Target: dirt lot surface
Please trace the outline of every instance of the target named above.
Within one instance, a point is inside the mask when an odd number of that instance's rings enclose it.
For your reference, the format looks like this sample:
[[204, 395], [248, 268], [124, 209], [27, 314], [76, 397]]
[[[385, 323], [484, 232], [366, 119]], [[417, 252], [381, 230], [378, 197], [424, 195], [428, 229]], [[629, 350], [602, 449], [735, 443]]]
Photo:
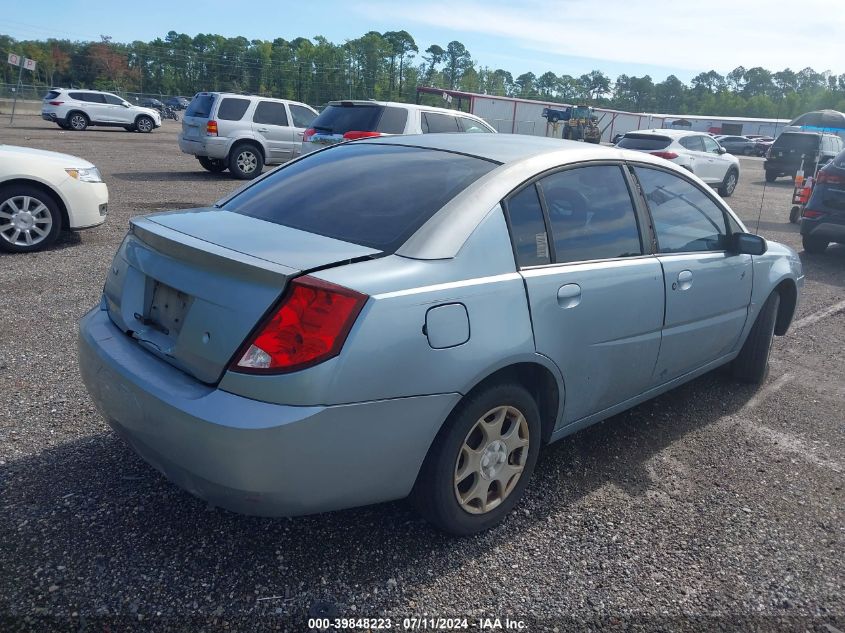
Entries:
[[[148, 136], [98, 128], [75, 134], [30, 117], [0, 129], [1, 142], [76, 154], [97, 164], [110, 188], [110, 215], [104, 227], [65, 237], [47, 253], [0, 257], [0, 394], [0, 611], [3, 630], [268, 630], [305, 631], [309, 609], [358, 617], [390, 616], [393, 630], [406, 630], [404, 617], [462, 617], [476, 631], [482, 618], [519, 620], [526, 631], [629, 630], [845, 631], [845, 362], [845, 247], [832, 245], [824, 255], [801, 255], [808, 279], [793, 329], [774, 344], [770, 377], [759, 391], [736, 384], [718, 371], [545, 449], [524, 501], [502, 526], [474, 538], [456, 539], [439, 534], [414, 516], [403, 502], [296, 519], [258, 519], [211, 508], [168, 482], [121, 442], [96, 412], [79, 378], [76, 357], [76, 321], [98, 301], [107, 268], [132, 216], [158, 210], [207, 205], [238, 186], [238, 181], [201, 171], [196, 160], [179, 152], [173, 121]], [[801, 250], [797, 226], [787, 223], [791, 187], [785, 178], [764, 189], [762, 159], [742, 159], [742, 180], [730, 203], [751, 229], [765, 236]], [[416, 629], [447, 630], [427, 621]]]

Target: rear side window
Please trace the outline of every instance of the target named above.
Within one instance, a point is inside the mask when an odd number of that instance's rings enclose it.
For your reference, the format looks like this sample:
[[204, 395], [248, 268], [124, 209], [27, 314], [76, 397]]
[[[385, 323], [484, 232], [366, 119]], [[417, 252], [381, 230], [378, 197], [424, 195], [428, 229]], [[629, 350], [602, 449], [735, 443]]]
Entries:
[[488, 127], [473, 119], [466, 117], [458, 117], [458, 121], [463, 132], [472, 133], [490, 133], [491, 131]]
[[680, 138], [678, 142], [685, 148], [692, 151], [698, 151], [702, 152], [705, 151], [701, 136], [691, 136]]
[[251, 102], [247, 99], [226, 97], [222, 99], [217, 114], [217, 118], [223, 120], [228, 120], [237, 121], [242, 119]]
[[608, 165], [577, 168], [555, 173], [542, 179], [540, 184], [547, 207], [555, 254], [555, 261], [559, 263], [636, 256], [643, 254], [634, 207], [621, 167]]
[[317, 116], [316, 113], [309, 109], [299, 105], [289, 104], [294, 127], [301, 128], [308, 128]]
[[421, 124], [423, 133], [453, 133], [461, 131], [458, 126], [457, 121], [455, 116], [441, 114], [430, 112], [422, 112], [422, 120]]
[[43, 97], [43, 100], [53, 100], [60, 95], [60, 92], [51, 90]]
[[350, 131], [375, 131], [382, 114], [383, 106], [356, 104], [347, 105], [328, 105], [311, 124], [312, 128], [331, 134], [344, 134]]
[[80, 101], [94, 103], [105, 103], [105, 99], [103, 95], [98, 93], [76, 92], [72, 92], [68, 95], [74, 99]]
[[[253, 118], [254, 123], [278, 126], [288, 126], [287, 114], [283, 103], [266, 101], [260, 101], [257, 106], [254, 113]], [[223, 105], [229, 100], [225, 98], [221, 106], [222, 111]], [[219, 118], [227, 118], [222, 116], [218, 114]]]
[[390, 107], [385, 107], [378, 125], [377, 131], [387, 134], [403, 134], [406, 127], [408, 115], [408, 111], [404, 108]]
[[543, 213], [535, 185], [528, 186], [509, 198], [506, 202], [507, 216], [517, 263], [521, 267], [546, 264], [550, 263], [550, 258], [547, 235]]
[[301, 230], [393, 253], [446, 203], [482, 176], [495, 168], [497, 163], [463, 155], [426, 149], [366, 142], [338, 145], [330, 149], [312, 154], [281, 168], [242, 191], [222, 207], [228, 210]]
[[621, 148], [637, 150], [660, 150], [668, 147], [671, 142], [670, 138], [662, 136], [639, 134], [627, 134], [618, 142], [617, 146]]
[[723, 250], [727, 247], [725, 215], [721, 208], [707, 195], [697, 187], [682, 178], [664, 171], [637, 166], [635, 170], [651, 213], [661, 253], [669, 253]]
[[209, 118], [214, 101], [214, 95], [204, 94], [197, 94], [190, 103], [185, 112], [185, 116], [205, 118]]

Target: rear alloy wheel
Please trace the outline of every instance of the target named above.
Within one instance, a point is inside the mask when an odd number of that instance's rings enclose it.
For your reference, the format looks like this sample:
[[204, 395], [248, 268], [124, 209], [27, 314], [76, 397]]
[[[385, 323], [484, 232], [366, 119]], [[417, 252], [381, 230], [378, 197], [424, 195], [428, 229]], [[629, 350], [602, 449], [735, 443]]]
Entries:
[[491, 386], [467, 397], [454, 411], [436, 438], [419, 474], [412, 496], [413, 503], [425, 518], [442, 530], [460, 535], [469, 535], [489, 528], [500, 522], [520, 499], [534, 469], [540, 445], [540, 419], [535, 401], [524, 387], [515, 383], [504, 383]]
[[739, 175], [736, 169], [731, 168], [727, 173], [722, 183], [718, 189], [718, 192], [723, 198], [730, 197], [733, 193], [738, 183]]
[[199, 156], [198, 160], [201, 166], [208, 171], [212, 173], [221, 173], [228, 167], [225, 161], [221, 159], [216, 159], [204, 156]]
[[829, 240], [811, 235], [804, 235], [802, 238], [802, 244], [805, 251], [811, 254], [819, 254], [825, 251], [829, 244]]
[[75, 112], [69, 117], [68, 122], [69, 128], [75, 131], [84, 131], [88, 127], [89, 123], [87, 116], [79, 112]]
[[141, 116], [136, 119], [135, 128], [138, 131], [142, 133], [147, 133], [151, 132], [154, 128], [154, 122], [151, 117], [145, 116]]
[[0, 189], [0, 249], [12, 252], [30, 252], [47, 248], [56, 238], [61, 228], [62, 219], [60, 211], [54, 199], [43, 191], [34, 187], [23, 186], [12, 186]]
[[256, 178], [261, 172], [264, 164], [262, 154], [254, 145], [248, 144], [242, 144], [234, 148], [230, 154], [229, 161], [229, 169], [231, 174], [237, 178], [246, 180]]

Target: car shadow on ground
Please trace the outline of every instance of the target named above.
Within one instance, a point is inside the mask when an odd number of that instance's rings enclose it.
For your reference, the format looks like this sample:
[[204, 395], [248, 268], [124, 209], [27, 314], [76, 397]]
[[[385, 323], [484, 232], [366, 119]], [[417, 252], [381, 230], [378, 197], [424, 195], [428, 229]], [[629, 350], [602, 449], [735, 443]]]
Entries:
[[794, 188], [794, 182], [790, 179], [785, 179], [781, 180], [778, 180], [774, 182], [768, 182], [764, 180], [753, 181], [751, 184], [762, 186], [768, 188], [773, 188], [790, 189]]
[[237, 182], [227, 173], [214, 173], [200, 170], [198, 171], [167, 171], [145, 172], [127, 172], [113, 173], [110, 177], [126, 181], [135, 182], [154, 182], [158, 181], [181, 182], [204, 182], [224, 180], [231, 180], [233, 184]]
[[[201, 615], [221, 605], [230, 616], [278, 614], [298, 620], [318, 600], [342, 606], [368, 588], [381, 587], [382, 593], [371, 595], [372, 605], [403, 608], [399, 594], [384, 592], [392, 578], [407, 586], [434, 582], [505, 541], [518, 540], [522, 530], [542, 528], [548, 515], [557, 515], [601, 487], [611, 484], [634, 497], [660, 485], [649, 472], [649, 460], [679, 439], [739, 410], [756, 392], [717, 371], [544, 449], [524, 500], [503, 524], [478, 536], [464, 539], [443, 535], [421, 520], [402, 502], [290, 519], [250, 518], [214, 508], [175, 487], [146, 464], [112, 433], [107, 431], [0, 466], [0, 500], [8, 527], [0, 532], [0, 547], [20, 570], [48, 569], [0, 582], [0, 588], [10, 604], [42, 603], [49, 613], [94, 612], [94, 605], [105, 605], [109, 614], [125, 614], [130, 600], [139, 614], [160, 609], [163, 602], [190, 606]], [[63, 590], [48, 593], [46, 588], [52, 581]]]

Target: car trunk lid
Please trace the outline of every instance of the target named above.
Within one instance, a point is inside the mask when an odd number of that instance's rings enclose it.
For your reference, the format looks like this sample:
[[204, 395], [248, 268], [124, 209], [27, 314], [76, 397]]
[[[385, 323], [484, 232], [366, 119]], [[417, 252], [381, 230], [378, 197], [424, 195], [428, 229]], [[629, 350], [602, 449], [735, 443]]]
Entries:
[[279, 298], [290, 280], [304, 272], [379, 255], [380, 251], [218, 209], [214, 208], [182, 211], [135, 219], [112, 264], [104, 290], [110, 317], [119, 328], [152, 353], [205, 383], [216, 383], [245, 339]]

